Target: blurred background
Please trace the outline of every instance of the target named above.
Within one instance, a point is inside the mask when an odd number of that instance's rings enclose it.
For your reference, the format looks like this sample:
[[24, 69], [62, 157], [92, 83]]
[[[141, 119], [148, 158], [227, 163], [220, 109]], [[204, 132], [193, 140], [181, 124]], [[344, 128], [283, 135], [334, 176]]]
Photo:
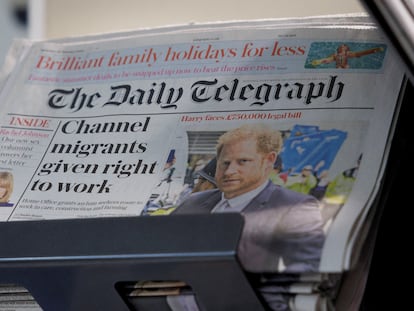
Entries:
[[190, 23], [269, 18], [297, 17], [332, 14], [361, 12], [365, 11], [358, 0], [257, 0], [253, 2], [244, 0], [211, 0], [207, 1], [193, 0], [115, 0], [0, 0], [0, 59], [1, 65], [13, 38], [48, 39], [135, 29]]

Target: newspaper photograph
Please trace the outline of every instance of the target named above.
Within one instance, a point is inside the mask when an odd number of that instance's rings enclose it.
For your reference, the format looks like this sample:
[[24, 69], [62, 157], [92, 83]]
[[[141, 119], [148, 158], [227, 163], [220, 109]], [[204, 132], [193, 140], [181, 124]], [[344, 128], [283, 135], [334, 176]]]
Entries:
[[393, 51], [368, 18], [318, 18], [314, 20], [233, 22], [128, 33], [25, 43], [19, 51], [19, 58], [2, 83], [0, 129], [0, 221], [40, 220], [97, 217], [158, 216], [198, 213], [242, 212], [245, 222], [238, 253], [244, 269], [254, 273], [283, 272], [289, 273], [340, 272], [348, 267], [347, 248], [356, 223], [361, 223], [375, 196], [381, 176], [403, 79], [403, 69], [393, 59]]

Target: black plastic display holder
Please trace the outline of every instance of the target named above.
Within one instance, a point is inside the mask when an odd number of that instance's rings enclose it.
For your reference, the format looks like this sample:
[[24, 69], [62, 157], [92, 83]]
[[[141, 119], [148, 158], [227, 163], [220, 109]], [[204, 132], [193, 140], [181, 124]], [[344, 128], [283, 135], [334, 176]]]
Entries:
[[117, 291], [115, 285], [119, 282], [150, 280], [180, 280], [190, 285], [195, 293], [200, 309], [204, 311], [238, 310], [259, 311], [264, 309], [239, 263], [237, 257], [237, 246], [243, 226], [243, 217], [238, 214], [210, 214], [208, 215], [179, 215], [105, 218], [6, 222], [0, 224], [0, 284], [16, 284], [25, 287], [45, 311], [84, 310], [130, 310], [128, 306]]

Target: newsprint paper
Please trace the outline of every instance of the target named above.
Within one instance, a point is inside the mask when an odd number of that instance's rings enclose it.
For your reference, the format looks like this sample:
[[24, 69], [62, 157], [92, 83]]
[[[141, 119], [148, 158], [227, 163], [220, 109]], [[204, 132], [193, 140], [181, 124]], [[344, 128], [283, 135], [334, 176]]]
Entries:
[[[37, 42], [16, 40], [4, 65], [0, 98], [0, 221], [11, 221], [101, 217], [162, 216], [187, 213], [241, 212], [245, 219], [245, 229], [241, 238], [240, 259], [247, 272], [262, 275], [258, 286], [265, 300], [274, 293], [299, 298], [289, 303], [292, 310], [304, 309], [300, 305], [307, 305], [311, 311], [320, 297], [312, 294], [315, 283], [319, 284], [325, 274], [339, 274], [352, 268], [356, 240], [361, 242], [381, 183], [404, 77], [393, 51], [371, 20], [363, 14], [254, 21], [241, 21], [185, 25]], [[269, 131], [282, 142], [271, 150], [257, 152], [252, 136], [245, 141], [244, 131]], [[296, 275], [297, 286], [279, 286], [296, 283], [279, 279], [290, 274]], [[226, 135], [234, 138], [221, 149], [215, 147]], [[229, 209], [220, 205], [226, 196], [231, 197]], [[252, 188], [264, 175], [266, 182]]]

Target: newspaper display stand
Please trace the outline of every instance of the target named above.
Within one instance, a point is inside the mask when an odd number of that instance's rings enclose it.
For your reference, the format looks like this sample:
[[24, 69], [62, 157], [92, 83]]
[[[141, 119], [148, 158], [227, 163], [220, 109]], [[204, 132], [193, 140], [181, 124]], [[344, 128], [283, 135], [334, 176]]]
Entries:
[[[242, 218], [239, 214], [216, 215], [157, 217], [134, 217], [40, 221], [1, 223], [0, 248], [0, 283], [11, 283], [25, 286], [44, 310], [128, 310], [128, 306], [117, 292], [115, 286], [117, 282], [124, 281], [151, 280], [179, 280], [187, 282], [193, 288], [201, 310], [261, 310], [263, 307], [247, 280], [236, 258], [236, 249], [243, 222]], [[193, 224], [189, 230], [188, 223]]]

